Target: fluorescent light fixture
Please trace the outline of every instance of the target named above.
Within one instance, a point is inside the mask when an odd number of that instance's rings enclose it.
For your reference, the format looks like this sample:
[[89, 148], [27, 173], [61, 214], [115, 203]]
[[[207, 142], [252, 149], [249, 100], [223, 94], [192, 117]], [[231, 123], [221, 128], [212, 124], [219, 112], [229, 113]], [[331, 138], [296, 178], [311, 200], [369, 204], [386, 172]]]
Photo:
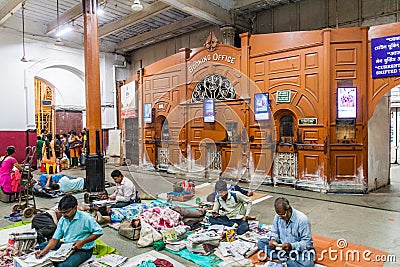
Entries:
[[140, 11], [143, 10], [143, 6], [140, 2], [140, 0], [134, 0], [134, 2], [131, 6], [132, 10], [136, 11]]
[[97, 10], [97, 15], [99, 16], [103, 16], [104, 14], [104, 9], [101, 7], [100, 6]]
[[59, 46], [63, 46], [64, 44], [61, 39], [62, 38], [58, 37], [55, 43], [55, 45]]
[[56, 36], [59, 37], [60, 37], [73, 30], [73, 26], [72, 28], [69, 24], [67, 25], [66, 25], [57, 31]]

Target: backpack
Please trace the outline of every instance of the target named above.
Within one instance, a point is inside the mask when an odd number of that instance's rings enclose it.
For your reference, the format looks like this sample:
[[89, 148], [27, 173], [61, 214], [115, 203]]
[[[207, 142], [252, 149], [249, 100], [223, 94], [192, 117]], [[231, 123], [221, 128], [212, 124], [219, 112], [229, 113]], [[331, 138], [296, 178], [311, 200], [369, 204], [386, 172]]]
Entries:
[[43, 242], [47, 241], [51, 239], [57, 227], [53, 220], [52, 216], [48, 213], [47, 212], [43, 212], [35, 215], [32, 220], [32, 228], [36, 229], [37, 235], [37, 241], [39, 244]]

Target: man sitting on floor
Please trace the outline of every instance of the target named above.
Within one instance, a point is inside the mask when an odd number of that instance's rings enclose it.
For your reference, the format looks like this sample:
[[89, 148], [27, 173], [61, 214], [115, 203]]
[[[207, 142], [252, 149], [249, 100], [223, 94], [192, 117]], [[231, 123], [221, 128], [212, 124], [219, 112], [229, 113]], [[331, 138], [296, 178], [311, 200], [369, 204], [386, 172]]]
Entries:
[[121, 208], [126, 206], [130, 204], [135, 201], [136, 197], [136, 189], [134, 185], [131, 180], [123, 176], [121, 172], [119, 170], [116, 170], [112, 171], [111, 176], [116, 184], [116, 189], [114, 193], [107, 199], [112, 200], [116, 200], [116, 203], [111, 206], [111, 208]]
[[270, 239], [262, 238], [258, 241], [258, 247], [265, 253], [268, 258], [285, 262], [290, 267], [310, 267], [314, 266], [315, 253], [311, 231], [310, 221], [305, 214], [291, 207], [288, 200], [282, 197], [278, 197], [275, 201], [274, 205], [276, 213], [274, 220]]
[[[239, 192], [233, 191], [232, 192], [228, 191], [227, 185], [225, 181], [220, 180], [215, 183], [215, 190], [217, 193], [212, 212], [212, 216], [208, 217], [211, 224], [219, 224], [231, 227], [237, 227], [237, 234], [239, 235], [243, 234], [249, 230], [249, 228], [247, 220], [251, 210], [252, 204], [252, 200], [248, 197]], [[220, 213], [220, 208], [222, 210]]]
[[68, 257], [66, 261], [58, 263], [58, 267], [73, 267], [78, 266], [92, 256], [95, 240], [105, 233], [100, 226], [90, 214], [77, 210], [77, 199], [71, 195], [65, 195], [60, 201], [58, 205], [58, 209], [62, 217], [59, 222], [56, 230], [52, 238], [42, 250], [36, 252], [36, 257], [40, 258], [47, 254], [51, 250], [57, 248], [62, 244], [59, 241], [63, 238], [65, 243], [73, 243], [73, 254]]

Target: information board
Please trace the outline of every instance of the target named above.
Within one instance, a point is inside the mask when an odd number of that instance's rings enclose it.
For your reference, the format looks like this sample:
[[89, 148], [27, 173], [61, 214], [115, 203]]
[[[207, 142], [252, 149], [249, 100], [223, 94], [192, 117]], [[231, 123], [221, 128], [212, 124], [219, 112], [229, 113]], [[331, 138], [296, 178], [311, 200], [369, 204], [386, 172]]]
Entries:
[[400, 76], [400, 35], [395, 35], [391, 36], [371, 39], [372, 66], [372, 78], [380, 78], [385, 77]]

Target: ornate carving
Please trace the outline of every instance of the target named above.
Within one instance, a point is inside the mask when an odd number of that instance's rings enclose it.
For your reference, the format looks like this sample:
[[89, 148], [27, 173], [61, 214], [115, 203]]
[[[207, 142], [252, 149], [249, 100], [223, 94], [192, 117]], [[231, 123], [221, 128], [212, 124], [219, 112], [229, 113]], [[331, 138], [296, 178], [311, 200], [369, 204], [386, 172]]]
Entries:
[[206, 41], [205, 46], [209, 52], [212, 52], [216, 50], [217, 45], [219, 42], [216, 37], [213, 31], [211, 31]]
[[191, 102], [194, 103], [202, 102], [206, 99], [226, 100], [231, 99], [236, 99], [236, 93], [234, 88], [231, 82], [225, 77], [219, 74], [210, 74], [203, 78], [196, 86], [192, 94]]
[[278, 152], [275, 157], [273, 170], [273, 174], [274, 178], [282, 178], [297, 179], [297, 154], [295, 153], [290, 153]]
[[221, 150], [209, 150], [208, 153], [208, 161], [209, 163], [207, 168], [209, 169], [207, 170], [212, 170], [221, 171], [222, 169], [222, 155]]
[[169, 149], [166, 147], [158, 147], [158, 169], [161, 170], [166, 170], [168, 169], [169, 161]]

